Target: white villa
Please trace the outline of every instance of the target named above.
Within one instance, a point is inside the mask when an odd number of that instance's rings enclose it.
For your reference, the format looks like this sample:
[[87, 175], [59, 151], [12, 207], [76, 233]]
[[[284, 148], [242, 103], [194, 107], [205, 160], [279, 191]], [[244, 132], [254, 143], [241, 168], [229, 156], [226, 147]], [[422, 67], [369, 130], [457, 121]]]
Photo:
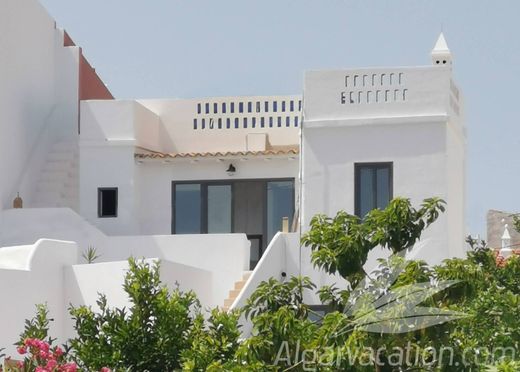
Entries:
[[[431, 54], [432, 63], [424, 66], [368, 68], [306, 72], [302, 94], [287, 96], [216, 97], [194, 99], [116, 100], [66, 32], [59, 29], [37, 0], [7, 0], [0, 2], [0, 172], [0, 293], [12, 306], [2, 306], [0, 321], [0, 345], [10, 353], [25, 320], [34, 314], [34, 304], [47, 302], [54, 320], [52, 333], [63, 341], [73, 332], [67, 311], [69, 303], [95, 306], [98, 291], [107, 294], [110, 305], [123, 307], [128, 303], [121, 286], [128, 256], [162, 260], [161, 274], [165, 283], [196, 291], [204, 307], [241, 307], [260, 282], [271, 277], [281, 279], [300, 274], [310, 276], [317, 285], [339, 280], [312, 268], [308, 250], [298, 242], [316, 213], [334, 214], [341, 209], [361, 216], [371, 209], [385, 206], [393, 196], [409, 197], [416, 206], [426, 197], [439, 196], [447, 201], [447, 212], [424, 234], [425, 248], [409, 254], [432, 263], [464, 254], [465, 166], [465, 133], [462, 96], [452, 77], [452, 57], [442, 33]], [[100, 257], [90, 265], [80, 256], [89, 246], [95, 247]], [[23, 200], [23, 208], [12, 208], [17, 194]], [[309, 297], [309, 303], [318, 304], [318, 299]]]

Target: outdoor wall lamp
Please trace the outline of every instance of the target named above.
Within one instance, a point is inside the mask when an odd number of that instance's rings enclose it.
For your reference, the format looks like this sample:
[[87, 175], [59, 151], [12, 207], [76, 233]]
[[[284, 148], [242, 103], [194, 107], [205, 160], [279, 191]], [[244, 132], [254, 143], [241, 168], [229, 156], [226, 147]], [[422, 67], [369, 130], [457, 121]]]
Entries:
[[236, 169], [234, 165], [232, 164], [231, 163], [226, 171], [229, 176], [233, 176], [236, 172]]

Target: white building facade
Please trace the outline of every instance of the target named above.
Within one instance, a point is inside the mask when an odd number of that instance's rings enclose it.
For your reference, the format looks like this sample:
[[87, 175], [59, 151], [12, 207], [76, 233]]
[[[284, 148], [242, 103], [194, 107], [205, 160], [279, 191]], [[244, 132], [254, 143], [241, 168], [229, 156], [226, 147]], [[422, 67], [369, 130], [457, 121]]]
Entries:
[[[12, 345], [32, 309], [29, 304], [47, 302], [56, 320], [53, 333], [63, 341], [73, 333], [65, 312], [69, 304], [94, 306], [98, 291], [107, 293], [110, 305], [127, 305], [121, 284], [128, 256], [163, 260], [163, 281], [196, 291], [205, 306], [241, 307], [260, 282], [274, 276], [281, 280], [292, 275], [309, 275], [317, 285], [342, 281], [312, 268], [308, 249], [300, 246], [299, 235], [307, 230], [311, 218], [318, 213], [333, 215], [342, 210], [362, 216], [373, 208], [384, 208], [393, 196], [409, 197], [415, 206], [427, 197], [437, 196], [447, 200], [447, 212], [425, 233], [426, 247], [412, 256], [436, 264], [446, 258], [464, 255], [465, 153], [465, 134], [462, 97], [452, 77], [452, 57], [442, 34], [432, 53], [432, 66], [307, 71], [302, 95], [234, 97], [163, 100], [115, 100], [67, 34], [58, 28], [36, 0], [8, 0], [0, 5], [1, 68], [13, 72], [0, 89], [5, 107], [0, 111], [1, 173], [13, 175], [0, 180], [1, 213], [0, 224], [0, 291], [10, 297], [24, 291], [24, 308], [0, 317], [0, 347]], [[91, 245], [101, 254], [96, 263], [87, 265], [80, 254]], [[6, 20], [30, 17], [32, 26], [26, 29]], [[11, 202], [19, 192], [24, 202], [24, 209], [11, 209]], [[18, 44], [31, 45], [39, 60], [30, 59]], [[50, 277], [48, 286], [30, 284], [45, 282]], [[310, 303], [318, 304], [318, 298], [309, 298]]]

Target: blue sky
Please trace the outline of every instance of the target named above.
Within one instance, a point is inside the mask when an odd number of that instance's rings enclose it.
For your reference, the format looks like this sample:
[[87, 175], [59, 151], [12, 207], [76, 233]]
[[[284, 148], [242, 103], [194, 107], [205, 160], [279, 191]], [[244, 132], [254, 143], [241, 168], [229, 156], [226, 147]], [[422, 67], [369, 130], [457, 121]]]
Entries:
[[520, 178], [520, 124], [519, 120], [520, 100], [520, 2], [516, 0], [487, 1], [481, 0], [173, 0], [41, 0], [58, 24], [69, 32], [117, 98], [167, 98], [228, 95], [301, 94], [304, 70], [372, 66], [417, 65], [430, 63], [429, 53], [442, 27], [454, 57], [454, 76], [465, 97], [466, 121], [468, 133], [467, 222], [468, 230], [474, 233], [485, 233], [485, 213], [489, 208], [520, 212], [520, 199], [516, 188]]

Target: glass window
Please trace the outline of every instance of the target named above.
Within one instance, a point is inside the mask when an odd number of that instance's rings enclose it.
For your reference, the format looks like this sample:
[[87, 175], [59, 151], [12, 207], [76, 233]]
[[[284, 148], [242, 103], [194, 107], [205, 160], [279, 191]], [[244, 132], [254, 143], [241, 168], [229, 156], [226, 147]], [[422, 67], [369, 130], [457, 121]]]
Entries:
[[231, 185], [208, 185], [207, 190], [207, 203], [208, 233], [231, 233], [232, 199], [232, 194]]
[[175, 228], [174, 230], [176, 234], [198, 234], [202, 232], [201, 219], [201, 184], [177, 184], [175, 187], [174, 204], [175, 202], [175, 215], [174, 219], [175, 223]]
[[252, 128], [255, 128], [256, 126], [256, 117], [253, 117], [252, 120]]
[[355, 213], [360, 217], [364, 217], [367, 213], [376, 208], [383, 209], [388, 205], [392, 197], [392, 163], [373, 163], [369, 164], [355, 164]]
[[286, 118], [286, 127], [289, 127], [290, 125], [290, 118], [288, 115]]
[[270, 102], [266, 101], [264, 103], [264, 110], [265, 112], [269, 112], [269, 103]]
[[193, 121], [193, 129], [195, 129], [196, 131], [197, 127], [197, 120], [196, 117]]
[[282, 112], [285, 112], [286, 110], [286, 103], [287, 102], [283, 101], [281, 103], [282, 108]]
[[265, 126], [265, 119], [266, 118], [262, 117], [260, 119], [260, 125], [263, 129]]
[[298, 110], [301, 111], [302, 109], [302, 102], [300, 99], [298, 102]]
[[296, 116], [294, 119], [295, 127], [298, 127], [299, 123], [299, 117]]
[[205, 129], [205, 120], [203, 117], [201, 125], [201, 129]]
[[235, 118], [235, 127], [236, 129], [239, 128], [239, 118]]
[[230, 127], [230, 118], [227, 118], [226, 121], [226, 128], [229, 129]]
[[234, 102], [231, 102], [230, 105], [230, 112], [233, 113], [234, 113], [235, 109], [235, 105]]
[[244, 117], [243, 120], [243, 127], [246, 128], [247, 128], [248, 124], [247, 117]]
[[277, 120], [278, 127], [281, 127], [282, 125], [282, 118], [280, 117], [278, 117]]
[[273, 112], [277, 112], [277, 105], [278, 107], [277, 102], [278, 101], [274, 101], [273, 104]]
[[260, 102], [256, 102], [256, 112], [260, 112], [261, 110], [261, 104]]
[[221, 129], [222, 127], [222, 118], [218, 118], [218, 129]]
[[198, 103], [197, 106], [197, 113], [200, 114], [201, 114], [201, 103]]
[[289, 227], [291, 226], [294, 213], [294, 181], [273, 181], [267, 183], [267, 236], [269, 243], [276, 233], [282, 230], [283, 217], [287, 217], [289, 221]]
[[248, 112], [251, 113], [252, 111], [252, 102], [248, 102]]
[[213, 107], [214, 105], [214, 112], [215, 114], [218, 113], [218, 104], [216, 103], [214, 103]]
[[244, 104], [245, 103], [241, 102], [239, 104], [239, 113], [243, 113], [244, 109]]
[[273, 117], [269, 117], [269, 127], [273, 127]]
[[117, 217], [118, 192], [118, 188], [98, 188], [98, 217], [101, 218], [113, 217]]
[[208, 114], [210, 109], [210, 107], [209, 103], [206, 103], [205, 106], [205, 113]]
[[292, 99], [290, 102], [290, 111], [293, 112], [294, 112], [294, 102]]
[[222, 113], [226, 113], [226, 102], [223, 102], [222, 105]]

